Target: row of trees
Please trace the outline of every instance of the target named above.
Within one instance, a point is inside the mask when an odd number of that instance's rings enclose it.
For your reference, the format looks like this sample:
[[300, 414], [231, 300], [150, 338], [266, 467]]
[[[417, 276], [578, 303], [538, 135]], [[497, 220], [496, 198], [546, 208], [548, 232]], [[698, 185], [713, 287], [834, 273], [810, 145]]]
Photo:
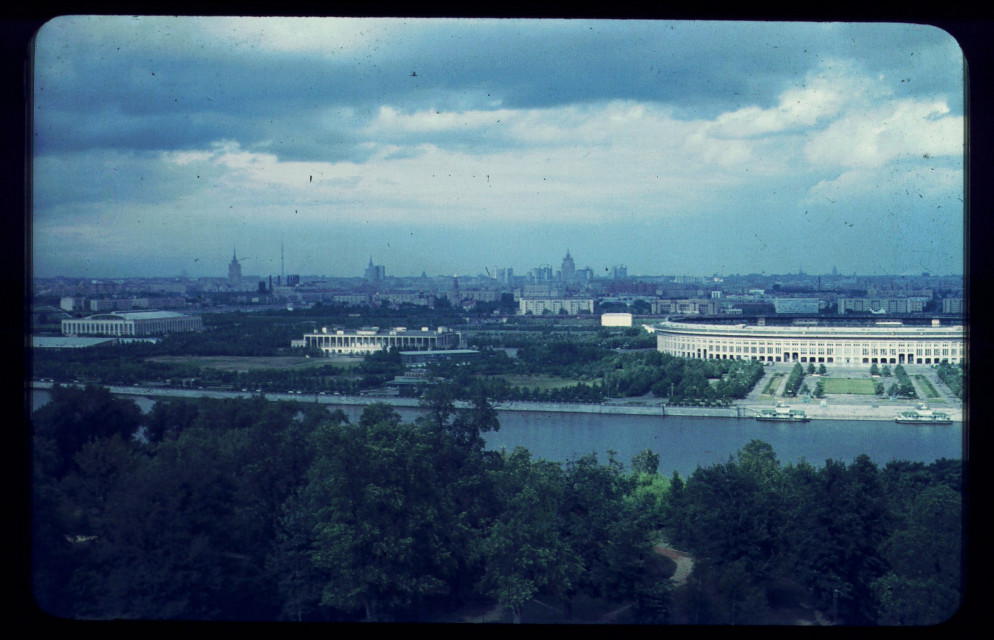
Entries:
[[965, 366], [960, 364], [951, 364], [946, 361], [936, 367], [936, 371], [938, 376], [949, 388], [952, 393], [957, 397], [962, 400], [964, 399], [964, 386]]
[[888, 391], [889, 395], [907, 398], [917, 398], [918, 396], [913, 383], [906, 371], [902, 365], [897, 365], [894, 369], [894, 375], [898, 380], [890, 386]]
[[796, 363], [792, 368], [785, 385], [783, 395], [786, 396], [796, 396], [801, 388], [804, 376], [804, 369], [800, 363]]

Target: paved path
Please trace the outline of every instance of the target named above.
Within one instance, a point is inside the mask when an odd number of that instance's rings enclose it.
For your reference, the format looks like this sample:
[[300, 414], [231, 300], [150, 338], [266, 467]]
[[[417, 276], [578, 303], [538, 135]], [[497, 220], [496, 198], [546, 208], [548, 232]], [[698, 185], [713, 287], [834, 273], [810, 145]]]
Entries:
[[693, 567], [693, 558], [685, 552], [674, 549], [664, 544], [659, 544], [655, 546], [655, 551], [673, 560], [676, 564], [676, 570], [671, 578], [676, 587], [685, 583]]

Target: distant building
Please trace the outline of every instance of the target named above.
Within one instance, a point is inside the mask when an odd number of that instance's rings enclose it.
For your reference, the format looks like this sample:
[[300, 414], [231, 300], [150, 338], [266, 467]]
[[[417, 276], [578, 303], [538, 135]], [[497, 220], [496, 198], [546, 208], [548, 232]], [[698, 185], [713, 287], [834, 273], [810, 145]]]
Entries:
[[504, 285], [509, 285], [513, 284], [514, 277], [513, 274], [513, 268], [497, 268], [497, 279], [499, 284]]
[[601, 326], [606, 327], [633, 327], [633, 315], [630, 313], [605, 313], [601, 315]]
[[775, 313], [782, 314], [817, 314], [819, 311], [819, 300], [815, 298], [775, 298], [774, 303]]
[[964, 302], [963, 298], [946, 298], [942, 300], [942, 312], [948, 314], [964, 314]]
[[133, 309], [135, 305], [133, 299], [89, 299], [89, 310], [95, 313], [99, 313], [119, 311], [129, 311]]
[[32, 336], [32, 348], [41, 349], [71, 349], [88, 348], [101, 345], [107, 345], [116, 343], [116, 338], [76, 337], [60, 337]]
[[228, 283], [233, 287], [240, 287], [242, 275], [241, 267], [237, 259], [235, 252], [233, 250], [233, 256], [228, 268]]
[[561, 275], [562, 281], [566, 284], [572, 284], [576, 278], [576, 270], [575, 263], [568, 250], [562, 262]]
[[60, 298], [60, 309], [67, 311], [76, 311], [82, 309], [85, 303], [85, 299], [81, 297], [65, 296]]
[[381, 283], [385, 278], [385, 267], [382, 265], [374, 265], [371, 256], [365, 272], [365, 279], [371, 283]]
[[405, 351], [416, 350], [420, 351], [450, 349], [458, 348], [460, 341], [460, 334], [441, 326], [434, 331], [425, 326], [418, 330], [410, 330], [405, 327], [398, 327], [382, 330], [378, 327], [370, 327], [354, 330], [339, 329], [322, 327], [320, 331], [305, 334], [301, 340], [291, 341], [291, 347], [311, 347], [319, 349], [326, 354], [361, 355], [395, 348]]
[[576, 315], [582, 312], [593, 313], [594, 309], [594, 298], [575, 298], [558, 297], [554, 298], [520, 298], [519, 303], [519, 315], [529, 314], [538, 315], [545, 313], [558, 314], [562, 312], [568, 315]]
[[879, 297], [839, 298], [837, 310], [840, 315], [849, 312], [894, 313], [900, 314], [905, 313], [922, 313], [930, 298], [922, 296], [913, 296], [909, 297]]
[[662, 299], [652, 301], [650, 311], [654, 315], [714, 315], [718, 313], [720, 307], [719, 300], [715, 299], [709, 299], [691, 298], [689, 299]]
[[204, 328], [200, 316], [191, 316], [169, 311], [150, 311], [148, 312], [128, 312], [94, 315], [80, 319], [65, 319], [61, 321], [62, 333], [67, 336], [96, 335], [135, 337], [139, 336], [158, 335], [177, 332], [200, 331]]

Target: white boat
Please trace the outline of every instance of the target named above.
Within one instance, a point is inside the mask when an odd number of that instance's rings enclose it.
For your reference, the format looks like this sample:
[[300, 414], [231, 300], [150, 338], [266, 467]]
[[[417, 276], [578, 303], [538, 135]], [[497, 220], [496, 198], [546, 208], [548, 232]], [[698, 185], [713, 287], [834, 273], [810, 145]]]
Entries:
[[902, 412], [895, 417], [895, 422], [903, 424], [951, 424], [952, 420], [947, 413], [934, 411], [922, 402], [916, 405], [915, 409]]
[[782, 404], [777, 404], [774, 408], [761, 409], [756, 416], [756, 420], [761, 421], [788, 422], [805, 422], [810, 421], [803, 410], [795, 409], [791, 409], [788, 405]]

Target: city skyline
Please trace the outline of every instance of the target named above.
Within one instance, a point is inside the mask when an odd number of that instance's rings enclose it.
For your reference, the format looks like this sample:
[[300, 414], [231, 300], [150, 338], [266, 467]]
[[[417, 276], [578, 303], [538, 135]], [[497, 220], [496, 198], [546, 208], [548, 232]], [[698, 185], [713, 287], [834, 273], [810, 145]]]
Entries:
[[54, 19], [38, 33], [35, 58], [32, 267], [36, 276], [122, 277], [223, 276], [231, 246], [246, 258], [245, 272], [358, 275], [370, 257], [390, 275], [479, 274], [494, 266], [526, 270], [571, 256], [601, 276], [620, 263], [632, 274], [760, 274], [839, 271], [863, 275], [962, 274], [964, 246], [963, 59], [954, 38], [931, 26], [892, 24], [508, 20], [170, 18], [73, 16]]

